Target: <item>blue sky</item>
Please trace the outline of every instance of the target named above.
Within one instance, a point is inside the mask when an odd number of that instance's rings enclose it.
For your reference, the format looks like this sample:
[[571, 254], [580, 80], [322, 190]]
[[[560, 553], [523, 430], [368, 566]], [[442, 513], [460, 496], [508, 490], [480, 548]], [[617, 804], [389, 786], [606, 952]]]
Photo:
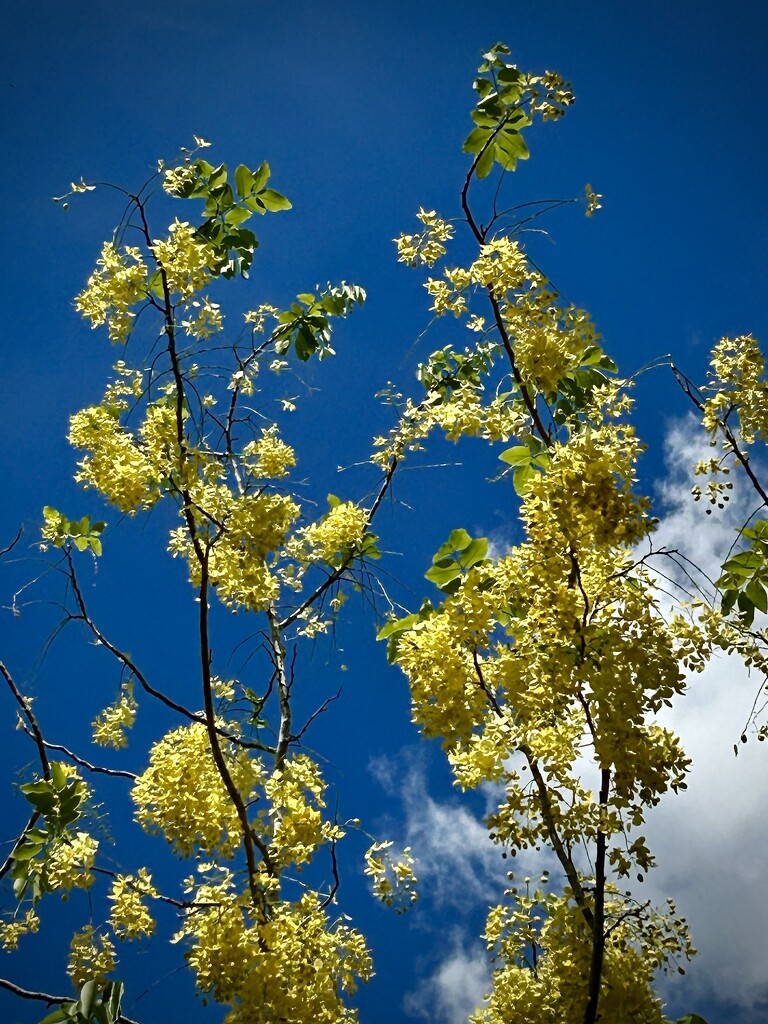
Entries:
[[[395, 263], [392, 237], [413, 227], [419, 205], [454, 216], [467, 163], [461, 149], [472, 101], [471, 83], [481, 50], [501, 38], [527, 69], [555, 68], [572, 81], [578, 102], [563, 121], [531, 136], [532, 157], [508, 186], [516, 201], [581, 195], [587, 181], [605, 196], [603, 210], [589, 222], [575, 205], [556, 212], [529, 242], [530, 252], [568, 298], [592, 311], [608, 350], [627, 374], [668, 351], [700, 378], [711, 346], [721, 335], [752, 332], [766, 339], [765, 61], [766, 6], [761, 2], [569, 3], [491, 5], [471, 13], [465, 3], [326, 3], [159, 4], [44, 3], [9, 3], [1, 17], [0, 121], [5, 142], [1, 245], [6, 300], [0, 349], [2, 408], [0, 548], [23, 522], [31, 545], [44, 503], [80, 514], [93, 506], [71, 481], [75, 460], [65, 441], [68, 415], [99, 397], [116, 352], [77, 318], [72, 305], [120, 212], [107, 189], [77, 199], [66, 212], [50, 200], [80, 178], [134, 185], [196, 134], [213, 140], [219, 161], [271, 164], [274, 185], [292, 199], [294, 209], [257, 224], [261, 245], [246, 292], [248, 304], [284, 301], [318, 282], [342, 279], [364, 285], [370, 298], [337, 335], [338, 358], [311, 370], [291, 437], [312, 477], [310, 495], [365, 493], [365, 474], [335, 469], [367, 458], [369, 439], [389, 422], [373, 395], [389, 379], [410, 390], [415, 362], [452, 338], [436, 329], [419, 341], [429, 315], [419, 275]], [[410, 725], [404, 680], [386, 664], [367, 610], [353, 607], [338, 628], [339, 653], [321, 644], [306, 655], [307, 707], [336, 690], [343, 659], [343, 696], [313, 732], [313, 743], [329, 758], [346, 814], [365, 814], [373, 829], [421, 841], [426, 875], [424, 904], [403, 920], [371, 904], [354, 869], [345, 881], [348, 903], [374, 944], [378, 976], [360, 996], [362, 1022], [380, 1024], [429, 1003], [436, 1024], [452, 1023], [449, 993], [460, 1003], [461, 976], [482, 986], [475, 943], [500, 865], [451, 791], [438, 751], [420, 745]], [[418, 601], [429, 589], [421, 574], [446, 534], [458, 525], [507, 543], [515, 532], [515, 507], [502, 487], [486, 488], [497, 462], [480, 446], [435, 446], [428, 462], [461, 464], [404, 473], [378, 525], [391, 571]], [[92, 585], [102, 619], [162, 679], [183, 671], [190, 608], [177, 609], [182, 575], [162, 557], [163, 519], [131, 527], [112, 514], [106, 556]], [[63, 637], [42, 661], [41, 646], [57, 615], [51, 606], [33, 606], [18, 621], [2, 608], [0, 655], [41, 702], [58, 693], [46, 720], [61, 741], [82, 729], [75, 709], [97, 710], [111, 699], [117, 681], [80, 636]], [[713, 1024], [755, 1021], [768, 994], [766, 943], [749, 914], [727, 903], [703, 919], [709, 966], [674, 988], [680, 1011], [696, 1008]], [[761, 852], [746, 803], [737, 821], [701, 806], [696, 843], [721, 852], [704, 871], [692, 846], [659, 838], [676, 862], [669, 884], [687, 874], [703, 888], [688, 897], [699, 904], [739, 866], [747, 873], [734, 887], [735, 898], [760, 884]], [[637, 388], [639, 429], [651, 448], [642, 469], [647, 488], [665, 478], [669, 530], [682, 529], [681, 482], [659, 452], [685, 453], [672, 421], [685, 410], [670, 378], [655, 372]], [[146, 1024], [166, 1016], [218, 1021], [221, 1013], [194, 1000], [189, 985], [145, 953], [132, 974], [134, 990], [152, 986], [149, 996], [125, 1009]], [[40, 938], [27, 959], [0, 961], [0, 975], [56, 991], [65, 987], [54, 944]], [[0, 765], [7, 779], [27, 757], [6, 700]], [[114, 828], [117, 858], [145, 849], [126, 813]], [[0, 603], [35, 570], [28, 564], [0, 567]], [[750, 753], [732, 765], [734, 789], [757, 792]], [[0, 998], [4, 1019], [26, 1024], [41, 1017], [32, 1006]], [[719, 703], [697, 703], [699, 739]], [[163, 726], [154, 721], [142, 725], [134, 750]], [[706, 976], [727, 960], [719, 990]], [[716, 992], [746, 1005], [715, 1005]]]

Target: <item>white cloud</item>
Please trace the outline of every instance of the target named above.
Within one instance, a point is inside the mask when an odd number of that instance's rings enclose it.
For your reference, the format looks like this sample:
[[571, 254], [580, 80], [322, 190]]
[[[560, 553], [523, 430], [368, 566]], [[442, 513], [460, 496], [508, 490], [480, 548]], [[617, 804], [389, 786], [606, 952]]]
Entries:
[[[397, 759], [378, 758], [370, 764], [370, 769], [388, 793], [403, 802], [404, 821], [397, 839], [400, 843], [412, 847], [420, 891], [439, 907], [467, 911], [499, 901], [513, 869], [516, 875], [540, 875], [544, 869], [554, 870], [555, 858], [546, 852], [522, 851], [513, 860], [503, 858], [503, 849], [489, 839], [488, 830], [481, 818], [468, 807], [466, 796], [437, 800], [429, 792], [424, 761], [415, 750], [401, 752]], [[498, 806], [497, 787], [487, 786], [480, 792], [485, 798], [485, 813]]]
[[466, 807], [466, 801], [459, 798], [437, 801], [428, 791], [425, 764], [417, 752], [405, 750], [396, 759], [379, 758], [371, 764], [371, 770], [387, 792], [402, 801], [404, 818], [399, 842], [412, 847], [420, 892], [441, 906], [468, 909], [498, 897], [506, 882], [509, 865], [502, 857], [502, 850], [489, 839], [487, 827]]
[[434, 973], [421, 981], [414, 992], [407, 994], [404, 1000], [404, 1010], [408, 1015], [443, 1024], [466, 1024], [467, 1018], [482, 1002], [490, 987], [490, 974], [487, 956], [481, 945], [473, 951], [467, 949], [460, 932], [456, 930], [452, 935], [453, 951], [445, 958]]
[[[729, 1001], [758, 1013], [756, 1004], [768, 998], [768, 892], [764, 867], [768, 838], [768, 744], [757, 743], [753, 733], [745, 746], [738, 742], [762, 683], [735, 658], [723, 656], [713, 659], [703, 674], [690, 677], [688, 693], [666, 715], [663, 722], [679, 734], [693, 764], [686, 793], [668, 797], [649, 817], [646, 833], [659, 865], [644, 885], [646, 895], [659, 902], [670, 895], [689, 922], [699, 954], [687, 970], [687, 980], [675, 986], [675, 993]], [[692, 502], [690, 466], [712, 453], [692, 418], [673, 424], [667, 436], [667, 472], [659, 491], [667, 508], [654, 539], [654, 545], [678, 549], [715, 579], [739, 529], [753, 512], [759, 501], [749, 487], [737, 485], [739, 475], [734, 471], [734, 491], [727, 507], [706, 517], [702, 504]]]

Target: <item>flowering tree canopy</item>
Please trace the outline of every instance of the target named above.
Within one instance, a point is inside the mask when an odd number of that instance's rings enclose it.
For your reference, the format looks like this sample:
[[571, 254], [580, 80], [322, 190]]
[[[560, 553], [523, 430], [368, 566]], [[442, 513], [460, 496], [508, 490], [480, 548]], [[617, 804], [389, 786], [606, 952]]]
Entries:
[[[76, 625], [112, 658], [119, 681], [116, 695], [92, 722], [92, 744], [125, 752], [121, 768], [100, 767], [97, 755], [49, 742], [32, 702], [3, 661], [0, 669], [38, 758], [18, 789], [25, 816], [0, 870], [6, 886], [0, 941], [11, 954], [30, 932], [44, 929], [51, 896], [85, 889], [80, 926], [63, 942], [73, 992], [57, 995], [2, 983], [20, 996], [49, 1004], [45, 1021], [122, 1022], [120, 964], [134, 942], [177, 942], [202, 996], [224, 1006], [228, 1024], [303, 1024], [357, 1020], [353, 994], [374, 969], [366, 938], [346, 913], [341, 861], [358, 864], [380, 901], [402, 913], [417, 899], [415, 852], [369, 832], [361, 818], [338, 819], [319, 753], [306, 742], [329, 701], [307, 715], [297, 710], [296, 651], [330, 630], [351, 590], [370, 596], [379, 636], [410, 685], [413, 721], [424, 736], [439, 738], [458, 787], [493, 794], [486, 822], [491, 839], [507, 853], [547, 849], [557, 866], [537, 883], [511, 881], [488, 912], [485, 937], [493, 962], [492, 983], [471, 1024], [652, 1024], [667, 1021], [657, 990], [658, 971], [678, 971], [695, 950], [674, 905], [651, 906], [632, 885], [655, 865], [642, 826], [664, 793], [685, 788], [690, 761], [678, 738], [658, 721], [717, 649], [735, 653], [764, 674], [768, 601], [768, 521], [754, 516], [723, 555], [722, 576], [711, 584], [686, 563], [684, 553], [655, 546], [652, 502], [638, 490], [638, 463], [643, 446], [632, 424], [633, 380], [621, 377], [589, 314], [563, 297], [522, 246], [522, 227], [572, 199], [502, 206], [501, 185], [528, 151], [535, 124], [564, 117], [574, 97], [556, 73], [524, 74], [500, 43], [485, 54], [476, 81], [472, 128], [464, 143], [470, 166], [454, 212], [418, 211], [419, 228], [396, 239], [399, 261], [423, 271], [435, 329], [465, 340], [439, 346], [417, 369], [418, 391], [406, 399], [391, 388], [392, 431], [374, 440], [368, 462], [376, 484], [364, 494], [329, 495], [325, 512], [305, 500], [296, 471], [303, 454], [286, 441], [281, 419], [295, 404], [281, 389], [285, 370], [333, 356], [333, 325], [365, 302], [364, 289], [342, 281], [302, 291], [286, 309], [261, 301], [235, 322], [225, 317], [221, 292], [250, 271], [257, 245], [254, 219], [288, 209], [291, 203], [270, 185], [270, 166], [215, 166], [202, 156], [210, 144], [201, 138], [136, 192], [117, 190], [125, 212], [75, 303], [82, 316], [120, 350], [102, 399], [71, 416], [69, 440], [79, 454], [76, 477], [97, 507], [139, 522], [153, 509], [168, 522], [167, 554], [185, 565], [195, 620], [196, 676], [179, 700], [155, 684], [124, 643], [101, 624], [83, 582], [108, 546], [107, 511], [73, 520], [50, 506], [43, 510], [41, 545], [50, 569], [34, 586], [64, 579], [61, 628]], [[502, 552], [458, 526], [424, 567], [430, 593], [412, 612], [388, 597], [377, 571], [382, 559], [373, 523], [401, 467], [441, 432], [450, 441], [473, 436], [498, 447], [499, 489], [518, 512], [522, 539]], [[673, 372], [712, 441], [712, 457], [695, 467], [694, 498], [713, 507], [726, 502], [734, 465], [768, 505], [751, 452], [768, 438], [768, 384], [761, 349], [751, 336], [722, 340], [713, 351], [710, 377], [700, 389], [669, 359], [654, 368]], [[126, 796], [138, 828], [156, 838], [154, 862], [138, 856], [129, 873], [114, 871], [103, 855], [106, 814]], [[221, 622], [242, 616], [243, 638], [258, 638], [248, 671], [233, 679], [216, 653]], [[171, 724], [145, 751], [128, 746], [134, 721], [155, 705]], [[600, 195], [588, 184], [579, 201], [589, 217], [600, 208]], [[157, 925], [164, 904], [178, 915], [171, 935]], [[184, 867], [174, 885], [167, 884], [169, 856]]]

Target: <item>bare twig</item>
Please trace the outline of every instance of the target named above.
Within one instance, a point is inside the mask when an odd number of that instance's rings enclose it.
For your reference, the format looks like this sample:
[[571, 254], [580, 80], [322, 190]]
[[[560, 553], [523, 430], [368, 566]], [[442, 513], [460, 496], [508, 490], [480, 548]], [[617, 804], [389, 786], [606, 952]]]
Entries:
[[50, 779], [50, 766], [45, 747], [44, 739], [38, 723], [32, 710], [30, 702], [21, 694], [5, 664], [0, 660], [0, 670], [21, 709], [23, 715], [27, 720], [31, 729], [33, 737], [37, 746], [43, 774], [45, 779]]

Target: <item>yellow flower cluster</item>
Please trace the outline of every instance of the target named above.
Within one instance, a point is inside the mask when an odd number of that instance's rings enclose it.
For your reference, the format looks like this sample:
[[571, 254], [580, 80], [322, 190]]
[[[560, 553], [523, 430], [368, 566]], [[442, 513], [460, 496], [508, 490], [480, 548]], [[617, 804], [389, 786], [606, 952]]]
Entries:
[[[191, 489], [195, 507], [193, 511], [200, 537], [208, 538], [208, 575], [221, 600], [229, 607], [241, 606], [256, 611], [264, 608], [278, 596], [278, 581], [268, 568], [267, 559], [282, 543], [299, 510], [290, 497], [266, 492], [254, 492], [237, 496], [224, 484], [196, 483]], [[171, 532], [169, 549], [173, 555], [184, 557], [188, 564], [193, 585], [200, 586], [201, 566], [185, 525]]]
[[489, 697], [480, 685], [475, 657], [476, 636], [493, 631], [495, 606], [489, 594], [476, 586], [478, 570], [472, 570], [460, 597], [447, 599], [438, 613], [418, 623], [400, 640], [398, 662], [410, 681], [414, 720], [421, 726], [427, 736], [442, 736], [450, 746], [470, 736], [477, 722], [482, 720]]
[[243, 458], [249, 471], [258, 477], [276, 479], [286, 476], [291, 468], [296, 465], [296, 458], [294, 450], [279, 438], [277, 425], [273, 426], [267, 429], [263, 430], [260, 438], [245, 445], [242, 452]]
[[152, 935], [156, 924], [144, 902], [144, 898], [157, 898], [158, 892], [152, 884], [151, 877], [145, 868], [140, 868], [137, 876], [117, 874], [112, 886], [109, 897], [112, 904], [110, 923], [112, 929], [117, 936], [124, 939], [134, 939]]
[[[506, 237], [501, 237], [482, 246], [478, 257], [468, 269], [459, 267], [449, 268], [444, 271], [444, 279], [429, 279], [424, 286], [433, 300], [431, 308], [438, 317], [450, 311], [459, 316], [468, 311], [467, 292], [471, 286], [478, 285], [488, 288], [496, 301], [505, 300], [508, 294], [519, 291], [525, 284], [530, 274], [526, 258], [518, 243]], [[477, 329], [477, 319], [471, 321], [471, 329]]]
[[398, 253], [398, 261], [410, 266], [415, 266], [422, 264], [431, 266], [447, 252], [444, 243], [453, 238], [454, 230], [453, 226], [440, 218], [435, 211], [425, 211], [422, 207], [416, 216], [426, 228], [421, 234], [404, 234], [395, 239]]
[[253, 330], [262, 333], [265, 328], [266, 319], [268, 316], [277, 319], [279, 311], [275, 306], [268, 304], [262, 304], [254, 310], [247, 311], [244, 315], [245, 324], [251, 325]]
[[366, 852], [364, 873], [372, 879], [374, 895], [388, 907], [394, 907], [396, 913], [405, 913], [418, 898], [416, 886], [417, 880], [413, 867], [414, 862], [410, 847], [405, 847], [397, 858], [390, 852], [393, 845], [391, 841], [373, 843]]
[[152, 486], [180, 471], [177, 418], [174, 395], [170, 394], [152, 403], [147, 407], [144, 421], [139, 428], [138, 434], [141, 441], [141, 450], [150, 468], [150, 481]]
[[127, 746], [126, 730], [131, 728], [134, 724], [138, 705], [134, 697], [132, 683], [124, 687], [116, 701], [102, 711], [92, 723], [93, 733], [93, 740], [97, 745], [119, 749]]
[[195, 898], [201, 909], [195, 908], [187, 917], [177, 938], [188, 938], [193, 943], [186, 957], [196, 973], [199, 989], [213, 994], [217, 1001], [231, 1007], [224, 1024], [273, 1024], [274, 1020], [298, 1024], [343, 1024], [357, 1020], [357, 1012], [344, 1004], [343, 994], [354, 994], [358, 977], [367, 980], [372, 974], [371, 959], [361, 934], [343, 924], [330, 924], [317, 895], [307, 892], [297, 903], [277, 902], [271, 906], [267, 920], [251, 924], [238, 898], [226, 884], [200, 885]]
[[470, 267], [470, 276], [473, 281], [490, 289], [492, 295], [498, 300], [504, 299], [509, 292], [513, 292], [523, 287], [529, 274], [529, 269], [525, 255], [517, 242], [505, 236], [481, 246], [480, 255]]
[[169, 236], [164, 240], [153, 240], [152, 247], [155, 258], [165, 273], [170, 293], [185, 300], [206, 286], [212, 278], [211, 266], [213, 262], [213, 254], [209, 246], [199, 241], [194, 230], [188, 222], [182, 222], [177, 219], [169, 226]]
[[181, 325], [188, 335], [201, 339], [206, 339], [223, 329], [224, 318], [218, 303], [211, 302], [206, 296], [199, 300], [192, 300], [185, 308], [186, 318], [181, 320]]
[[600, 201], [603, 197], [601, 194], [595, 192], [589, 182], [585, 187], [585, 194], [587, 202], [586, 216], [590, 217], [598, 210], [602, 208]]
[[69, 833], [57, 839], [53, 844], [46, 859], [46, 883], [51, 890], [66, 892], [74, 888], [88, 889], [94, 881], [93, 866], [99, 842], [86, 833], [80, 831], [75, 833]]
[[709, 380], [706, 390], [710, 394], [704, 402], [703, 421], [706, 430], [714, 437], [722, 423], [727, 421], [732, 430], [735, 426], [733, 412], [738, 418], [738, 428], [742, 439], [747, 444], [768, 440], [768, 382], [765, 378], [765, 361], [758, 342], [750, 334], [732, 339], [722, 338], [712, 352]]
[[265, 783], [265, 792], [271, 804], [269, 813], [272, 834], [270, 849], [273, 860], [280, 865], [294, 864], [299, 865], [309, 862], [319, 846], [342, 837], [343, 831], [331, 823], [323, 820], [322, 810], [325, 806], [324, 796], [326, 785], [321, 776], [319, 766], [305, 755], [300, 754], [284, 761], [281, 768], [275, 771]]
[[556, 120], [564, 115], [568, 107], [573, 104], [574, 100], [571, 84], [565, 80], [556, 72], [547, 69], [542, 76], [526, 74], [523, 79], [531, 93], [531, 110], [540, 114], [543, 121]]
[[339, 557], [346, 557], [360, 548], [368, 525], [368, 512], [352, 502], [341, 502], [330, 509], [320, 521], [298, 530], [287, 546], [288, 555], [306, 563], [320, 561], [332, 562]]
[[97, 931], [89, 925], [74, 934], [70, 944], [70, 952], [67, 971], [75, 988], [79, 989], [87, 982], [94, 979], [100, 987], [106, 980], [106, 975], [113, 971], [117, 963], [114, 945], [107, 935]]
[[[560, 896], [540, 891], [529, 897], [510, 891], [515, 903], [490, 909], [485, 935], [489, 949], [497, 953], [503, 965], [494, 972], [492, 991], [485, 1006], [470, 1016], [470, 1024], [501, 1024], [512, 1021], [528, 1024], [556, 1024], [583, 1019], [588, 997], [592, 938], [582, 913], [567, 892]], [[606, 926], [610, 931], [610, 941], [606, 944], [599, 1004], [600, 1019], [610, 1022], [642, 1021], [646, 1024], [666, 1024], [661, 1002], [653, 994], [654, 972], [693, 954], [685, 922], [676, 918], [673, 904], [665, 915], [645, 907], [632, 906], [610, 886], [606, 906]]]
[[502, 314], [507, 329], [514, 342], [515, 364], [524, 382], [536, 391], [552, 396], [566, 375], [579, 368], [589, 347], [596, 344], [599, 337], [588, 314], [584, 311], [572, 306], [563, 308], [556, 305], [550, 292], [535, 287], [520, 294], [515, 301], [503, 303]]
[[131, 308], [148, 296], [147, 268], [140, 250], [135, 247], [128, 246], [120, 250], [114, 242], [105, 242], [96, 269], [90, 277], [86, 288], [75, 298], [75, 308], [86, 318], [90, 320], [92, 328], [106, 324], [111, 342], [125, 342], [133, 327], [135, 315]]
[[0, 922], [0, 946], [7, 952], [13, 952], [18, 949], [19, 940], [23, 935], [36, 933], [39, 928], [40, 920], [34, 909], [29, 908], [22, 919], [4, 922]]
[[[176, 852], [185, 857], [193, 855], [198, 849], [225, 857], [233, 857], [241, 844], [241, 827], [239, 819], [214, 762], [205, 725], [196, 723], [170, 732], [151, 748], [149, 768], [136, 779], [132, 793], [138, 821], [147, 832], [163, 834]], [[248, 800], [262, 777], [262, 765], [242, 751], [225, 748], [229, 771], [244, 800]]]
[[[397, 659], [410, 681], [414, 718], [428, 736], [442, 736], [458, 783], [467, 788], [488, 781], [505, 783], [505, 797], [487, 822], [497, 840], [518, 848], [546, 841], [552, 824], [569, 843], [622, 833], [625, 824], [640, 825], [646, 808], [668, 789], [681, 787], [689, 764], [675, 736], [655, 724], [652, 717], [684, 689], [682, 661], [699, 668], [694, 649], [702, 643], [701, 631], [688, 623], [666, 621], [655, 604], [653, 582], [640, 567], [633, 567], [631, 548], [652, 529], [647, 500], [633, 494], [634, 464], [641, 448], [630, 426], [613, 421], [627, 404], [609, 388], [590, 412], [592, 419], [565, 444], [551, 446], [547, 463], [536, 473], [523, 499], [521, 514], [527, 540], [501, 559], [470, 569], [455, 592], [398, 638]], [[595, 796], [581, 781], [585, 732], [598, 765], [612, 769], [609, 806], [599, 810]], [[541, 772], [551, 796], [545, 809], [538, 787], [525, 786], [521, 777], [520, 750]], [[633, 846], [629, 861], [645, 870], [650, 856], [642, 846]]]
[[80, 463], [75, 479], [86, 487], [96, 489], [122, 512], [131, 513], [151, 507], [160, 495], [152, 486], [153, 475], [151, 462], [133, 436], [120, 425], [119, 419], [122, 409], [120, 405], [106, 403], [84, 409], [70, 418], [69, 441], [73, 446], [91, 452]]
[[550, 465], [546, 473], [538, 474], [533, 479], [522, 510], [522, 517], [531, 539], [551, 542], [554, 536], [582, 551], [594, 545], [631, 546], [647, 535], [652, 527], [649, 515], [649, 502], [632, 494], [634, 462], [642, 449], [630, 424], [606, 424], [579, 432], [566, 444], [556, 444], [550, 451]]
[[450, 401], [428, 406], [423, 412], [423, 421], [428, 430], [433, 424], [444, 431], [447, 439], [457, 441], [464, 436], [477, 436], [492, 441], [506, 441], [522, 432], [526, 426], [528, 418], [521, 402], [498, 397], [485, 405], [482, 400], [483, 389], [467, 385], [453, 392]]

